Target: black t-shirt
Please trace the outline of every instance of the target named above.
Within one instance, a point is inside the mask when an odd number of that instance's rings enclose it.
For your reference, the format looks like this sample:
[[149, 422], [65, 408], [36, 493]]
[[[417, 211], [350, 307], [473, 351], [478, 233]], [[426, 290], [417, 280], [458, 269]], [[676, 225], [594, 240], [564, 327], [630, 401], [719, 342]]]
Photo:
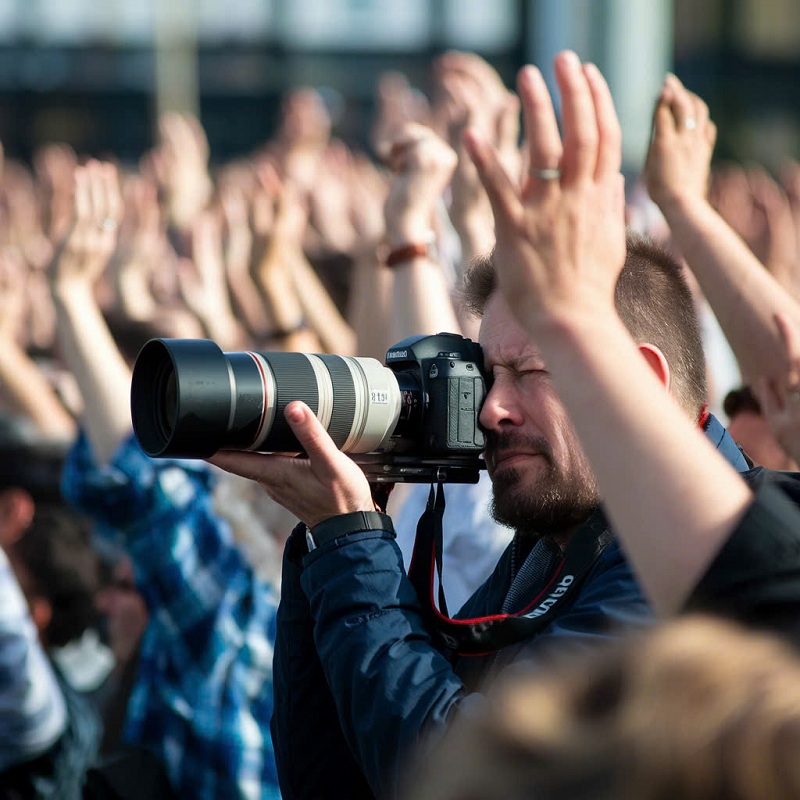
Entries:
[[714, 613], [750, 626], [772, 632], [800, 647], [800, 473], [786, 473], [757, 468], [743, 475], [755, 492], [754, 501], [700, 581], [686, 604], [686, 611]]

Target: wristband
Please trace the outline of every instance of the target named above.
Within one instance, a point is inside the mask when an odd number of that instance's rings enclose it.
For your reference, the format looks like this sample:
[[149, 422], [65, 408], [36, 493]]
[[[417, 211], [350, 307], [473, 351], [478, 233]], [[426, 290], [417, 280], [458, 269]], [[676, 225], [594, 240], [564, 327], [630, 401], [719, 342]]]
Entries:
[[319, 523], [312, 528], [306, 527], [306, 541], [309, 552], [328, 542], [351, 534], [365, 531], [382, 530], [396, 536], [391, 519], [388, 515], [373, 511], [361, 511], [333, 516]]
[[432, 232], [422, 241], [410, 243], [394, 249], [389, 252], [384, 261], [386, 267], [394, 267], [411, 261], [417, 258], [427, 258], [433, 261], [438, 261], [438, 252], [436, 246], [435, 234]]

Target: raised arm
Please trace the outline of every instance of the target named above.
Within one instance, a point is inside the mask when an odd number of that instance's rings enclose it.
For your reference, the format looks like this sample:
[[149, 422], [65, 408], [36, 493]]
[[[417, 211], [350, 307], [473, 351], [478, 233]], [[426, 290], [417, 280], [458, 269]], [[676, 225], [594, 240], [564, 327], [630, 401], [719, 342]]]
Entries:
[[608, 86], [594, 65], [582, 65], [573, 52], [559, 54], [554, 65], [562, 100], [563, 139], [542, 74], [533, 66], [522, 69], [518, 82], [527, 138], [529, 175], [519, 190], [501, 166], [497, 151], [475, 133], [468, 133], [466, 141], [494, 208], [497, 238], [495, 258], [499, 288], [510, 308], [541, 349], [598, 480], [608, 513], [644, 588], [657, 611], [667, 614], [679, 608], [745, 511], [752, 497], [749, 489], [686, 418], [653, 375], [614, 309], [614, 288], [625, 258], [624, 201], [621, 161], [621, 133]]
[[386, 243], [389, 251], [386, 264], [393, 270], [393, 285], [390, 328], [394, 342], [415, 334], [429, 334], [444, 331], [459, 332], [460, 328], [450, 297], [446, 279], [434, 247], [436, 234], [436, 212], [456, 166], [457, 158], [452, 149], [430, 129], [415, 123], [407, 123], [393, 142], [389, 162], [394, 174], [384, 206]]
[[716, 127], [709, 117], [708, 107], [700, 98], [686, 89], [674, 75], [666, 78], [655, 112], [653, 137], [645, 168], [648, 190], [667, 220], [676, 243], [698, 281], [736, 355], [745, 381], [751, 382], [761, 375], [779, 376], [783, 372], [779, 331], [773, 319], [780, 313], [794, 320], [800, 320], [800, 306], [756, 257], [745, 243], [707, 201], [707, 192], [711, 157], [716, 137]]
[[130, 372], [109, 331], [95, 296], [95, 286], [106, 267], [117, 243], [117, 229], [122, 216], [122, 202], [116, 169], [112, 164], [90, 161], [85, 166], [75, 167], [74, 205], [71, 225], [56, 251], [50, 266], [52, 292], [57, 314], [57, 328], [62, 355], [80, 387], [84, 405], [83, 423], [98, 461], [105, 464], [119, 444], [131, 431], [129, 394]]

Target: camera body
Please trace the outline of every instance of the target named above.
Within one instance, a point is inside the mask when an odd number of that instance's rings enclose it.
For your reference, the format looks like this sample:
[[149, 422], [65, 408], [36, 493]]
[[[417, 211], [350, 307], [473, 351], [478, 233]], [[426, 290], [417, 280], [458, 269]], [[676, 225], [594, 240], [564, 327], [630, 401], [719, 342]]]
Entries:
[[152, 457], [206, 458], [221, 449], [266, 452], [297, 452], [302, 450], [282, 414], [288, 402], [301, 399], [312, 409], [337, 446], [357, 462], [372, 482], [477, 482], [483, 463], [484, 435], [477, 422], [487, 387], [480, 345], [456, 334], [443, 333], [407, 338], [388, 349], [384, 366], [374, 359], [301, 353], [247, 352], [224, 353], [212, 340], [154, 339], [143, 346], [134, 365], [131, 389], [131, 409], [134, 431], [143, 450]]
[[394, 434], [379, 453], [352, 456], [373, 480], [424, 482], [439, 480], [451, 482], [476, 482], [483, 463], [481, 456], [485, 443], [484, 435], [478, 424], [478, 418], [486, 391], [486, 377], [483, 370], [481, 347], [477, 344], [456, 334], [442, 333], [434, 335], [410, 337], [392, 346], [386, 353], [385, 366], [394, 373], [401, 391], [403, 402], [400, 420]]

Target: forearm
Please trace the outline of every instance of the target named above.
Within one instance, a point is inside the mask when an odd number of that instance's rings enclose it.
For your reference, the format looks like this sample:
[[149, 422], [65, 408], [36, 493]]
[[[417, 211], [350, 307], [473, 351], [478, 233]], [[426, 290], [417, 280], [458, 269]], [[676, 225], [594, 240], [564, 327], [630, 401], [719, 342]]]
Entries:
[[130, 371], [119, 351], [97, 305], [91, 285], [80, 282], [56, 282], [53, 287], [60, 347], [66, 363], [75, 376], [84, 401], [84, 424], [96, 458], [101, 463], [107, 462], [121, 442], [131, 432], [130, 405]]
[[316, 648], [337, 706], [342, 729], [374, 792], [381, 797], [391, 796], [408, 752], [416, 747], [424, 734], [443, 725], [465, 692], [447, 660], [434, 648], [424, 626], [417, 597], [402, 568], [402, 556], [388, 533], [374, 531], [348, 536], [346, 545], [331, 541], [306, 556], [301, 580], [314, 619]]
[[537, 335], [550, 364], [558, 392], [575, 425], [585, 451], [595, 471], [607, 511], [638, 576], [657, 613], [673, 613], [681, 605], [749, 505], [752, 494], [740, 477], [715, 451], [660, 385], [616, 315], [587, 312], [547, 323]]
[[391, 295], [393, 279], [390, 270], [381, 269], [374, 252], [360, 256], [356, 261], [351, 279], [348, 307], [348, 318], [357, 339], [357, 352], [360, 357], [371, 357], [383, 361], [387, 350], [395, 342], [390, 339], [385, 322], [393, 312], [391, 306], [393, 301]]
[[445, 332], [459, 333], [461, 331], [449, 293], [446, 279], [439, 264], [426, 256], [414, 258], [393, 268], [394, 285], [393, 285], [390, 328], [393, 343], [412, 335]]
[[292, 281], [298, 296], [306, 320], [321, 342], [326, 351], [344, 355], [356, 355], [356, 337], [353, 330], [342, 316], [311, 265], [301, 253], [297, 253], [291, 260], [291, 271]]
[[696, 277], [737, 357], [745, 382], [750, 382], [761, 375], [780, 375], [785, 369], [781, 356], [780, 338], [773, 316], [780, 312], [800, 321], [800, 306], [756, 258], [742, 240], [705, 200], [694, 198], [664, 203], [661, 207], [680, 250]]
[[75, 421], [58, 398], [53, 388], [43, 373], [26, 353], [14, 343], [6, 342], [0, 348], [0, 386], [7, 401], [12, 405], [13, 409], [31, 419], [39, 431], [45, 435], [68, 439], [75, 435]]

